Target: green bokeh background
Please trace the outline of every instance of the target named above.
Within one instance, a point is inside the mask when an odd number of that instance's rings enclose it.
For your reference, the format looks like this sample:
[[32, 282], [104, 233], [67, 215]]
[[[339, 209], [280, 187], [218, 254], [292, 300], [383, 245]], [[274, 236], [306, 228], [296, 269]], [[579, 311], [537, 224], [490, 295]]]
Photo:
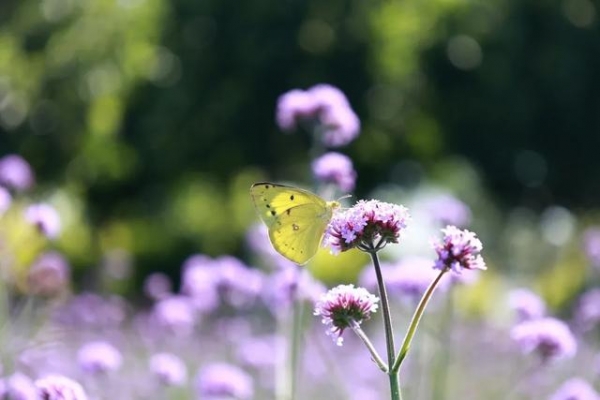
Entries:
[[485, 220], [483, 235], [497, 270], [511, 273], [515, 258], [532, 265], [528, 273], [546, 271], [537, 281], [550, 291], [566, 279], [575, 288], [582, 286], [584, 261], [573, 254], [577, 238], [548, 263], [548, 255], [560, 252], [554, 248], [533, 256], [519, 250], [540, 244], [533, 217], [520, 219], [518, 225], [502, 218], [517, 207], [530, 216], [556, 204], [572, 209], [584, 225], [592, 223], [600, 194], [600, 156], [600, 38], [597, 6], [588, 0], [538, 1], [391, 0], [379, 1], [260, 0], [247, 2], [215, 0], [5, 0], [0, 3], [0, 153], [21, 153], [35, 168], [38, 184], [30, 196], [56, 205], [66, 228], [55, 246], [67, 255], [80, 278], [98, 270], [108, 254], [123, 250], [134, 262], [135, 274], [119, 290], [137, 290], [142, 277], [153, 271], [165, 271], [176, 278], [181, 261], [191, 253], [230, 254], [249, 259], [243, 240], [246, 229], [256, 218], [247, 192], [251, 183], [259, 180], [290, 181], [309, 186], [310, 140], [306, 134], [283, 135], [274, 124], [275, 101], [282, 92], [325, 82], [343, 89], [362, 122], [362, 136], [341, 150], [352, 158], [358, 173], [356, 197], [360, 199], [385, 184], [409, 189], [429, 180], [450, 188], [474, 208], [474, 221]]

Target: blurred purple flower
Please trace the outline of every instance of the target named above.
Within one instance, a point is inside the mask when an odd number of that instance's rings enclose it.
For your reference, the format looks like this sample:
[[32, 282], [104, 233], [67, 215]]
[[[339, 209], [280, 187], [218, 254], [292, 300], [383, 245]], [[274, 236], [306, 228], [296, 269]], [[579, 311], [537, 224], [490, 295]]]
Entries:
[[69, 301], [55, 311], [54, 317], [55, 321], [61, 324], [71, 326], [80, 329], [82, 325], [91, 328], [99, 328], [103, 329], [115, 327], [121, 324], [126, 319], [126, 304], [124, 300], [117, 296], [112, 296], [105, 298], [93, 293], [83, 293], [69, 299]]
[[550, 396], [549, 400], [599, 400], [600, 396], [588, 382], [581, 378], [571, 378], [561, 385], [559, 389], [554, 394]]
[[458, 199], [450, 195], [439, 195], [428, 200], [424, 206], [426, 210], [434, 220], [443, 225], [454, 225], [463, 227], [469, 225], [471, 218], [471, 212], [468, 206]]
[[332, 183], [339, 187], [340, 190], [344, 192], [350, 192], [355, 189], [356, 174], [351, 159], [345, 155], [335, 152], [329, 152], [316, 159], [312, 163], [312, 171], [317, 180], [324, 183]]
[[259, 270], [251, 269], [238, 259], [232, 256], [222, 256], [214, 260], [217, 266], [218, 276], [218, 288], [224, 299], [231, 305], [235, 307], [247, 307], [252, 305], [262, 292], [264, 276]]
[[118, 370], [122, 364], [122, 356], [120, 351], [115, 348], [112, 344], [104, 341], [95, 341], [84, 344], [78, 351], [77, 356], [78, 364], [83, 371], [94, 374], [99, 373], [106, 373]]
[[157, 353], [150, 358], [149, 365], [151, 373], [162, 385], [169, 386], [181, 386], [185, 384], [188, 378], [187, 373], [187, 368], [181, 359], [175, 355], [170, 353]]
[[40, 203], [29, 206], [25, 211], [25, 219], [31, 224], [37, 227], [40, 232], [48, 238], [53, 239], [57, 237], [61, 230], [61, 221], [58, 212], [50, 205], [44, 203]]
[[338, 346], [343, 345], [343, 340], [342, 335], [345, 329], [349, 327], [354, 323], [360, 324], [365, 320], [369, 319], [372, 313], [377, 312], [379, 298], [371, 294], [365, 288], [355, 288], [354, 285], [340, 285], [326, 292], [315, 305], [314, 315], [322, 317], [322, 323], [327, 326], [327, 335], [331, 337]]
[[273, 335], [266, 335], [259, 337], [245, 337], [239, 342], [237, 350], [237, 358], [245, 365], [257, 368], [274, 367], [276, 360], [276, 350], [280, 348], [285, 338]]
[[586, 230], [583, 235], [583, 245], [584, 251], [589, 261], [592, 265], [596, 267], [600, 267], [600, 227], [591, 227]]
[[339, 253], [356, 247], [360, 248], [373, 245], [380, 249], [387, 243], [397, 243], [401, 237], [406, 227], [410, 217], [407, 210], [404, 206], [372, 200], [366, 201], [360, 200], [352, 207], [346, 210], [341, 210], [335, 213], [326, 230], [324, 241], [331, 249], [332, 253]]
[[8, 190], [1, 186], [0, 187], [0, 216], [2, 216], [10, 207], [12, 203], [12, 198]]
[[196, 387], [198, 395], [203, 399], [215, 399], [232, 398], [238, 400], [248, 400], [254, 397], [254, 384], [251, 376], [241, 369], [233, 365], [224, 363], [216, 363], [203, 367], [198, 373], [196, 379]]
[[579, 298], [574, 313], [574, 317], [577, 328], [584, 332], [592, 329], [600, 323], [600, 288], [592, 288], [583, 293]]
[[68, 286], [70, 278], [70, 267], [66, 259], [59, 252], [48, 252], [42, 254], [34, 261], [29, 270], [27, 279], [28, 283], [28, 288], [30, 293], [39, 296], [50, 297], [55, 296], [63, 292]]
[[577, 348], [577, 344], [576, 340], [568, 326], [563, 321], [549, 317], [525, 321], [511, 328], [510, 337], [519, 345], [523, 353], [530, 353], [534, 352], [540, 355], [543, 362], [565, 358], [569, 358], [575, 355]]
[[208, 313], [215, 310], [219, 305], [218, 285], [220, 277], [218, 266], [211, 258], [200, 254], [189, 256], [184, 262], [182, 268], [182, 273], [181, 292], [191, 298], [193, 304], [199, 311]]
[[[408, 257], [398, 263], [391, 266], [385, 273], [384, 277], [390, 296], [396, 296], [407, 301], [411, 304], [418, 302], [425, 291], [434, 280], [439, 273], [432, 268], [432, 261], [424, 257]], [[447, 289], [451, 280], [442, 280], [438, 285], [436, 290], [443, 291]]]
[[519, 322], [543, 317], [546, 310], [545, 302], [535, 293], [527, 289], [515, 289], [510, 292], [508, 301], [511, 309], [516, 312], [517, 318]]
[[281, 269], [270, 276], [266, 280], [262, 294], [264, 302], [274, 314], [281, 312], [285, 313], [289, 311], [289, 307], [293, 301], [302, 301], [306, 300], [313, 303], [326, 292], [326, 288], [321, 282], [316, 280], [305, 269], [300, 269], [294, 264], [290, 264], [289, 266]]
[[276, 115], [277, 124], [283, 131], [293, 131], [303, 122], [309, 123], [321, 137], [324, 144], [331, 147], [338, 147], [346, 145], [356, 138], [360, 131], [360, 121], [352, 109], [345, 95], [338, 88], [325, 84], [319, 84], [306, 91], [295, 89], [283, 94], [278, 100]]
[[154, 305], [153, 314], [154, 319], [161, 327], [166, 328], [169, 332], [186, 336], [193, 332], [196, 322], [195, 308], [188, 297], [180, 296], [172, 296], [159, 301]]
[[34, 382], [39, 400], [87, 400], [87, 397], [81, 385], [75, 381], [66, 377], [59, 375], [51, 375], [38, 379]]
[[38, 400], [36, 389], [31, 379], [22, 373], [16, 373], [12, 375], [1, 379], [0, 382], [0, 399], [13, 400]]
[[4, 185], [9, 188], [20, 191], [28, 189], [32, 187], [35, 180], [34, 175], [29, 163], [25, 159], [18, 155], [14, 154], [4, 156], [0, 160], [0, 184]]
[[144, 292], [149, 298], [156, 301], [170, 296], [172, 293], [172, 283], [169, 277], [163, 273], [157, 272], [149, 275], [145, 278], [143, 286]]
[[443, 238], [441, 241], [434, 241], [432, 244], [438, 256], [434, 268], [441, 270], [451, 270], [459, 274], [464, 269], [472, 270], [475, 269], [483, 270], [488, 269], [479, 253], [482, 249], [482, 245], [480, 241], [473, 232], [466, 230], [461, 230], [453, 226], [448, 226], [442, 230]]

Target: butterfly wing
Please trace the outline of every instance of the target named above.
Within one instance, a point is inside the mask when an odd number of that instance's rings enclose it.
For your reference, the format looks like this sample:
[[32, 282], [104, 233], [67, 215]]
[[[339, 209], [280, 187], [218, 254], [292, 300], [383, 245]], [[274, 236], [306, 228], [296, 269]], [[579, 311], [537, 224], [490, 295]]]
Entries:
[[270, 239], [275, 249], [285, 257], [294, 262], [301, 265], [309, 261], [317, 253], [325, 229], [332, 215], [332, 208], [325, 200], [310, 192], [297, 188], [269, 183], [259, 183], [252, 186], [251, 193], [255, 206], [260, 217], [268, 227]]

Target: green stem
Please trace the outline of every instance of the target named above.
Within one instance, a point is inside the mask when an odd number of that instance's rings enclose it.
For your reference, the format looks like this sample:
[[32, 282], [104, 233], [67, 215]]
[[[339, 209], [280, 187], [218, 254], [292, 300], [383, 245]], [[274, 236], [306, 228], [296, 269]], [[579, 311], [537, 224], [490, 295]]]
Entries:
[[423, 295], [414, 313], [397, 358], [391, 369], [391, 372], [398, 373], [401, 365], [407, 354], [417, 329], [419, 323], [423, 315], [425, 309], [435, 289], [439, 283], [442, 277], [448, 270], [444, 269], [439, 274], [429, 286]]
[[370, 255], [373, 262], [377, 280], [381, 303], [384, 324], [388, 362], [388, 375], [390, 384], [391, 400], [402, 400], [398, 371], [394, 371], [392, 367], [395, 363], [395, 352], [394, 337], [391, 318], [391, 313], [389, 305], [387, 293], [383, 279], [381, 268], [377, 254], [377, 249], [371, 245], [368, 252]]
[[388, 373], [388, 367], [379, 355], [372, 343], [367, 336], [358, 323], [354, 320], [350, 320], [350, 327], [363, 342], [371, 354], [373, 360], [377, 365], [384, 373]]

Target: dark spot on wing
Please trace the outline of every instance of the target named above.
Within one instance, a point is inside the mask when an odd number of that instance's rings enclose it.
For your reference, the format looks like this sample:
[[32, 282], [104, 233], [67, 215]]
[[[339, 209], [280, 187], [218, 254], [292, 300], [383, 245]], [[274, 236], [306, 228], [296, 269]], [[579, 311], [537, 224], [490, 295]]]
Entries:
[[291, 212], [291, 209], [287, 209], [286, 212], [287, 215], [289, 216]]
[[290, 197], [290, 200], [293, 201], [294, 200], [294, 196], [293, 193]]
[[[269, 208], [271, 207], [270, 204], [266, 204], [266, 207]], [[265, 201], [266, 201], [266, 200], [265, 199]]]
[[298, 225], [294, 223], [293, 225], [292, 223], [293, 230], [295, 231], [299, 230], [299, 226]]
[[272, 217], [273, 216], [277, 215], [276, 214], [276, 213], [273, 209], [271, 212]]

